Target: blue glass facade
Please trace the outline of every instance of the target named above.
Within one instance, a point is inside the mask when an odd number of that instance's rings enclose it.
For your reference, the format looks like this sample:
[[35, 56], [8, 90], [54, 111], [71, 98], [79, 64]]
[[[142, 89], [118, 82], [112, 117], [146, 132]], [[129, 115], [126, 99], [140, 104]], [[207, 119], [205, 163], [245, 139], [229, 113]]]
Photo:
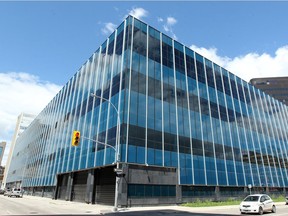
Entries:
[[[52, 186], [56, 184], [56, 174], [110, 165], [115, 161], [115, 153], [113, 149], [82, 138], [79, 147], [71, 147], [71, 135], [73, 130], [81, 130], [81, 136], [90, 138], [114, 146], [116, 141], [117, 114], [109, 102], [90, 96], [90, 92], [111, 101], [117, 108], [120, 114], [121, 125], [120, 148], [120, 161], [124, 163], [177, 168], [178, 185], [194, 185], [244, 187], [250, 184], [256, 187], [288, 187], [288, 153], [287, 106], [252, 86], [230, 72], [148, 25], [134, 18], [129, 16], [86, 62], [38, 116], [24, 133], [18, 138], [10, 168], [7, 183], [23, 179], [23, 187]], [[136, 186], [131, 184], [134, 191]], [[183, 195], [190, 193], [183, 191]]]

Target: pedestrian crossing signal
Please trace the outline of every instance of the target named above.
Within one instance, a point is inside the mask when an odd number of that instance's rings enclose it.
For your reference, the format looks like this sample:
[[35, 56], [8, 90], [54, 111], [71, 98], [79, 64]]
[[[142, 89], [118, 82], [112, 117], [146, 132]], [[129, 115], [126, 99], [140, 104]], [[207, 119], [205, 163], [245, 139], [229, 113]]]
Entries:
[[80, 131], [73, 131], [72, 140], [72, 146], [78, 147], [77, 146], [79, 145], [80, 141]]

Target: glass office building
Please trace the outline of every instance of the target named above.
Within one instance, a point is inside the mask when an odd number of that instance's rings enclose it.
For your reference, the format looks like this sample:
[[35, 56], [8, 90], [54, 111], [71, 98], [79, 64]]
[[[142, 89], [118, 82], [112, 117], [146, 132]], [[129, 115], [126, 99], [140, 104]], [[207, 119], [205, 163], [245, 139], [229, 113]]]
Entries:
[[[221, 197], [246, 193], [249, 184], [254, 191], [283, 192], [288, 188], [288, 153], [287, 106], [244, 81], [240, 78], [157, 30], [129, 15], [123, 22], [82, 66], [18, 139], [15, 148], [7, 182], [22, 180], [22, 186], [32, 193], [67, 200], [81, 200], [94, 203], [100, 202], [113, 203], [115, 188], [115, 150], [104, 143], [115, 147], [118, 123], [121, 125], [119, 150], [120, 154], [120, 167], [124, 174], [118, 183], [118, 203], [123, 206], [155, 203], [178, 203], [202, 196]], [[73, 130], [80, 130], [81, 140], [78, 147], [71, 146], [71, 137]], [[92, 97], [90, 93], [95, 93], [98, 97]], [[118, 122], [116, 108], [120, 118]]]
[[251, 84], [257, 88], [258, 88], [265, 92], [265, 93], [270, 95], [280, 101], [286, 105], [288, 105], [288, 77], [265, 77], [260, 78], [254, 78], [250, 80], [250, 84]]

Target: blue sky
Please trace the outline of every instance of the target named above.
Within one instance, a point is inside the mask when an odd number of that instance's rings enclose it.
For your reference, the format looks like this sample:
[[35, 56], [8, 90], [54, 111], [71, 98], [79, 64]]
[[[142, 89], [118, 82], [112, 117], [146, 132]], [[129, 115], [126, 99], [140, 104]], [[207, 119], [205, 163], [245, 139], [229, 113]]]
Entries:
[[0, 2], [0, 98], [6, 105], [0, 108], [1, 122], [0, 141], [4, 140], [8, 142], [7, 154], [15, 126], [17, 116], [22, 112], [38, 114], [60, 89], [92, 54], [106, 39], [114, 28], [118, 26], [128, 14], [134, 15], [150, 25], [174, 38], [208, 58], [214, 61], [247, 81], [253, 77], [282, 76], [288, 76], [288, 30], [287, 26], [288, 14], [288, 2], [231, 2], [227, 1], [217, 2], [172, 1], [142, 2], [123, 1], [107, 2], [92, 1], [82, 2], [33, 2], [35, 1], [25, 2]]
[[173, 27], [173, 32], [179, 41], [188, 46], [193, 45], [207, 48], [216, 47], [219, 55], [231, 58], [253, 52], [274, 54], [276, 49], [287, 44], [288, 32], [287, 24], [288, 16], [288, 2], [165, 2], [35, 2], [0, 2], [0, 24], [1, 28], [0, 41], [0, 72], [6, 72], [10, 71], [30, 73], [37, 76], [44, 81], [49, 81], [61, 85], [65, 84], [87, 58], [95, 51], [108, 35], [103, 34], [101, 30], [106, 23], [110, 22], [118, 26], [126, 15], [134, 8], [144, 8], [147, 12], [147, 16], [140, 17], [142, 20], [165, 33], [159, 18], [165, 19], [169, 16], [176, 18], [177, 22]]

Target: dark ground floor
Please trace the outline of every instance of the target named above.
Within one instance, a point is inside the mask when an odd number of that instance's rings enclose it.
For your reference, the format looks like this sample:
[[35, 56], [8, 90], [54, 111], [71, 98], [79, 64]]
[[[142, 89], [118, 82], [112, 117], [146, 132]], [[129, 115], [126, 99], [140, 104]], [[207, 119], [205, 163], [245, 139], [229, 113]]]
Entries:
[[[114, 205], [115, 197], [116, 179], [118, 183], [118, 206], [124, 207], [152, 205], [178, 204], [188, 202], [192, 202], [196, 200], [206, 199], [218, 201], [227, 199], [231, 199], [243, 198], [250, 193], [265, 193], [277, 196], [284, 195], [288, 192], [288, 188], [254, 187], [250, 189], [247, 187], [240, 187], [202, 186], [179, 185], [178, 177], [176, 168], [155, 167], [149, 166], [142, 166], [131, 164], [122, 164], [121, 169], [115, 172], [115, 166], [102, 167], [93, 169], [67, 173], [62, 173], [57, 175], [57, 182], [56, 186], [44, 187], [34, 187], [24, 188], [25, 194], [29, 195], [47, 197], [61, 200], [83, 202], [97, 204]], [[118, 177], [116, 178], [116, 172]]]

